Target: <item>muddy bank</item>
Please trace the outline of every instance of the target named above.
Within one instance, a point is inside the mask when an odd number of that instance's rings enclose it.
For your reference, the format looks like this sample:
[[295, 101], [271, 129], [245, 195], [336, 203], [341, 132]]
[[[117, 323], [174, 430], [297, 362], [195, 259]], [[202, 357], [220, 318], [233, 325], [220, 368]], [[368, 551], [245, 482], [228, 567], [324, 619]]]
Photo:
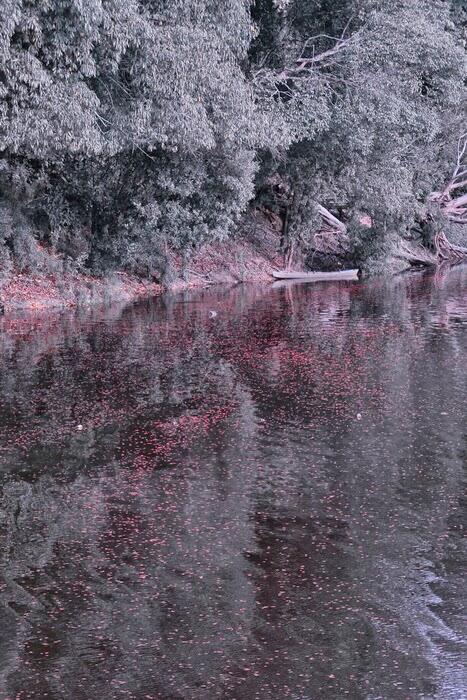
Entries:
[[140, 297], [156, 295], [163, 290], [162, 285], [139, 280], [123, 273], [114, 275], [110, 278], [101, 279], [81, 274], [69, 274], [62, 276], [48, 274], [36, 275], [30, 275], [23, 273], [13, 273], [0, 285], [0, 312], [6, 313], [17, 310], [26, 309], [42, 310], [58, 308], [71, 308], [80, 306], [104, 304], [114, 301], [127, 302]]
[[224, 283], [236, 283], [256, 281], [269, 281], [271, 277], [271, 270], [283, 267], [283, 257], [279, 250], [280, 244], [278, 236], [272, 234], [264, 240], [256, 240], [250, 236], [204, 246], [194, 253], [190, 260], [183, 263], [178, 259], [171, 259], [172, 269], [176, 272], [165, 286], [170, 289], [177, 289], [186, 287]]
[[79, 273], [52, 273], [32, 274], [13, 272], [0, 281], [0, 314], [23, 309], [39, 309], [68, 308], [92, 305], [107, 304], [111, 302], [129, 302], [137, 298], [154, 296], [166, 290], [177, 290], [222, 283], [233, 284], [252, 281], [270, 280], [271, 270], [283, 264], [282, 256], [279, 252], [279, 238], [276, 232], [266, 231], [259, 225], [247, 234], [234, 240], [205, 245], [189, 257], [183, 259], [173, 251], [168, 254], [169, 273], [160, 282], [140, 279], [123, 272], [117, 272], [105, 278], [99, 278]]

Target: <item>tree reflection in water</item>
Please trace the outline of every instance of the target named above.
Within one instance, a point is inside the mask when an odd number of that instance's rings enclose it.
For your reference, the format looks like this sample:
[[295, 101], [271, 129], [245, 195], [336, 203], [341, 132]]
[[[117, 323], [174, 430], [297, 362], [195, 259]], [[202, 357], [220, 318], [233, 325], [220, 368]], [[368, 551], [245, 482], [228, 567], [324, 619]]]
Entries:
[[0, 461], [2, 468], [2, 615], [0, 695], [10, 700], [153, 699], [294, 700], [459, 698], [466, 681], [462, 664], [462, 494], [465, 453], [467, 316], [466, 269], [458, 268], [444, 276], [412, 275], [366, 283], [224, 288], [165, 297], [128, 307], [35, 317], [1, 318]]

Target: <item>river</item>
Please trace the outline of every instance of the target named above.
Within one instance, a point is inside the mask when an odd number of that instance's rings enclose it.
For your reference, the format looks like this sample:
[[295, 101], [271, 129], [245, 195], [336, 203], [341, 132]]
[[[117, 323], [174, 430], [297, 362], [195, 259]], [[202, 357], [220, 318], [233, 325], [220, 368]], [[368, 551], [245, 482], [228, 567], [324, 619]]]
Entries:
[[467, 440], [467, 268], [447, 272], [412, 274], [366, 282], [220, 287], [163, 296], [123, 307], [0, 318], [0, 482], [1, 486], [0, 697], [5, 700], [454, 700], [467, 697], [465, 630], [465, 477]]

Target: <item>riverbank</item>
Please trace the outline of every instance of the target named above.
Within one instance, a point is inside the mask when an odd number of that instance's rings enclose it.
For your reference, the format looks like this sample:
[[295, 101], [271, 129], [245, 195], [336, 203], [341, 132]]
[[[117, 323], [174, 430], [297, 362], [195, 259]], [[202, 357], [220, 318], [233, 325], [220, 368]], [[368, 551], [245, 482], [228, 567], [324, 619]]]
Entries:
[[53, 260], [52, 273], [44, 264], [43, 272], [34, 274], [17, 271], [10, 272], [0, 283], [0, 314], [25, 309], [38, 310], [70, 308], [119, 302], [130, 302], [139, 298], [154, 296], [166, 291], [174, 291], [217, 284], [234, 284], [243, 282], [266, 281], [270, 279], [271, 270], [281, 266], [283, 261], [279, 252], [279, 237], [278, 232], [267, 227], [263, 218], [259, 217], [248, 233], [235, 239], [203, 246], [186, 262], [173, 251], [168, 253], [168, 272], [163, 282], [145, 280], [124, 272], [115, 272], [102, 279], [78, 272], [58, 272], [56, 255]]
[[78, 273], [68, 273], [60, 276], [55, 274], [28, 275], [24, 273], [14, 272], [8, 276], [0, 288], [0, 312], [6, 313], [22, 309], [41, 310], [103, 304], [115, 301], [127, 302], [145, 296], [152, 296], [160, 293], [164, 290], [161, 284], [139, 280], [124, 273], [118, 273], [109, 278], [101, 279]]

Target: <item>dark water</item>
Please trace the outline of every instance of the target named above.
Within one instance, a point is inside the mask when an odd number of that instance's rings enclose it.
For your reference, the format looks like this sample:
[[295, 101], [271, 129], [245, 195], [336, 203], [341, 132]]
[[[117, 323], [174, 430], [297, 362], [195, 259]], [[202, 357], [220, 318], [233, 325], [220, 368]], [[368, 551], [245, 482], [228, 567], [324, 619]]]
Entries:
[[219, 289], [157, 299], [123, 309], [0, 319], [0, 454], [1, 476], [0, 700], [344, 700], [459, 700], [466, 697], [463, 615], [465, 607], [465, 474], [467, 443], [467, 270], [459, 268], [448, 274], [409, 276], [363, 283]]

